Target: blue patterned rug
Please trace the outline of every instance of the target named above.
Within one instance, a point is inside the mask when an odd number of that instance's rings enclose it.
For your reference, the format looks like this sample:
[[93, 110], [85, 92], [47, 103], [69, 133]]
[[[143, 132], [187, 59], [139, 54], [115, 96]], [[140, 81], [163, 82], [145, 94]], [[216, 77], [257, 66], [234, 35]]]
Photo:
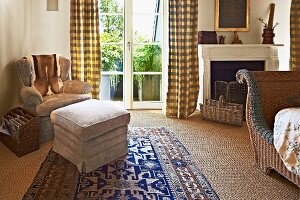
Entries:
[[112, 200], [117, 199], [140, 200], [153, 199], [157, 200], [186, 199], [208, 199], [217, 200], [219, 199], [217, 195], [201, 172], [191, 162], [189, 154], [183, 145], [176, 138], [173, 133], [163, 127], [158, 128], [131, 128], [128, 134], [128, 143], [129, 151], [128, 155], [86, 174], [80, 174], [75, 166], [59, 155], [51, 150], [43, 163], [32, 184], [22, 199], [105, 199]]

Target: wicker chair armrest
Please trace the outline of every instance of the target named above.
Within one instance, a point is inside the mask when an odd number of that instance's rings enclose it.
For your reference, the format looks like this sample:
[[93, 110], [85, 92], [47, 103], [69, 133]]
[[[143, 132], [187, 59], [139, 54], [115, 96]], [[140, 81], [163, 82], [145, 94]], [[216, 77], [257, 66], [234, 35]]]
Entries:
[[236, 78], [239, 83], [246, 81], [248, 87], [247, 108], [248, 115], [251, 117], [247, 118], [248, 122], [247, 122], [255, 132], [259, 133], [268, 143], [273, 144], [274, 140], [273, 136], [273, 132], [269, 127], [266, 122], [262, 109], [259, 90], [258, 85], [254, 76], [250, 71], [243, 69], [244, 70], [239, 70], [236, 74]]
[[274, 134], [272, 130], [267, 126], [268, 125], [263, 123], [265, 122], [258, 122], [258, 120], [252, 120], [251, 124], [252, 126], [251, 128], [261, 136], [266, 141], [270, 144], [273, 145], [274, 143]]
[[91, 85], [85, 82], [78, 80], [68, 80], [64, 82], [63, 91], [63, 93], [76, 94], [89, 94], [87, 93], [91, 92]]

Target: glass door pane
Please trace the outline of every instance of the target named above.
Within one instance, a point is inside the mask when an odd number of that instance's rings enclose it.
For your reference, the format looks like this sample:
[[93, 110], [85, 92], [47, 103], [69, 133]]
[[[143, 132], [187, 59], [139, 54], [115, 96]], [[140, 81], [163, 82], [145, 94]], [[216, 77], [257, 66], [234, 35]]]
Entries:
[[132, 21], [132, 35], [133, 43], [132, 47], [133, 83], [133, 100], [137, 102], [161, 102], [162, 100], [162, 52], [162, 38], [163, 28], [162, 1], [158, 0], [133, 0]]
[[104, 100], [123, 101], [123, 87], [124, 51], [124, 0], [100, 0], [99, 4], [100, 8], [100, 30], [101, 52], [102, 75], [101, 79], [100, 98]]

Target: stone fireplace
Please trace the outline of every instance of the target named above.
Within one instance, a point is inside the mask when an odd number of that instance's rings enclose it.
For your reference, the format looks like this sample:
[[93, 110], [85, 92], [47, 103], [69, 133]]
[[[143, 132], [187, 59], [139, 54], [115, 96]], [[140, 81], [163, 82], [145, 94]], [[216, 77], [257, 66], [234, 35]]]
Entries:
[[214, 83], [216, 80], [233, 81], [235, 80], [235, 73], [240, 69], [246, 69], [260, 71], [260, 70], [271, 71], [278, 71], [279, 67], [278, 52], [278, 47], [283, 45], [257, 44], [237, 44], [239, 45], [231, 44], [220, 45], [216, 44], [207, 44], [198, 46], [199, 66], [199, 85], [198, 108], [199, 110], [199, 103], [203, 103], [203, 100], [207, 98], [212, 98], [214, 93]]

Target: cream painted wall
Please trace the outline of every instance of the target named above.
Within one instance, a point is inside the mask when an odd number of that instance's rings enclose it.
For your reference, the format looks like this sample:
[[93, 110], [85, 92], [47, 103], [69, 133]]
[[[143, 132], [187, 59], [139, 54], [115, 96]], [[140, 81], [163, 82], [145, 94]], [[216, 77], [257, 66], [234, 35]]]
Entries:
[[47, 11], [47, 0], [31, 0], [32, 2], [32, 54], [50, 54], [55, 53], [64, 55], [70, 58], [69, 32], [69, 28], [70, 0], [59, 0], [59, 11]]
[[[46, 0], [0, 0], [0, 94], [0, 115], [7, 111], [13, 107], [19, 105], [19, 83], [17, 83], [17, 74], [12, 67], [7, 66], [10, 61], [21, 57], [27, 54], [40, 54], [57, 53], [70, 56], [69, 49], [69, 28], [70, 0], [59, 0], [59, 11], [47, 11], [46, 6]], [[239, 32], [240, 38], [245, 44], [256, 43], [261, 43], [262, 39], [261, 35], [263, 26], [257, 19], [261, 17], [267, 20], [269, 12], [269, 5], [274, 2], [276, 4], [275, 15], [275, 22], [281, 23], [275, 30], [276, 35], [274, 41], [278, 44], [284, 44], [284, 47], [279, 47], [280, 67], [283, 71], [288, 69], [289, 55], [289, 12], [291, 0], [251, 0], [250, 25], [250, 32]], [[214, 30], [214, 0], [199, 0], [199, 30]], [[219, 33], [227, 36], [226, 43], [230, 43], [231, 39], [232, 33]]]
[[[70, 0], [59, 0], [59, 11], [46, 11], [46, 0], [32, 0], [32, 53], [40, 54], [41, 53], [58, 53], [69, 56], [69, 26]], [[261, 16], [266, 22], [268, 19], [270, 3], [276, 3], [275, 14], [275, 22], [279, 22], [280, 24], [275, 30], [275, 35], [274, 42], [278, 44], [284, 44], [284, 47], [279, 47], [280, 70], [288, 70], [289, 56], [289, 12], [291, 0], [250, 0], [250, 32], [239, 32], [240, 39], [246, 44], [261, 43], [262, 41], [262, 35], [263, 24], [257, 20]], [[199, 0], [199, 7], [198, 14], [199, 12], [198, 29], [201, 30], [214, 30], [214, 16], [215, 0]], [[219, 32], [218, 34], [226, 35], [225, 43], [231, 43], [232, 32]]]
[[[254, 0], [250, 0], [250, 32], [239, 32], [238, 34], [240, 37], [244, 44], [249, 44], [262, 43], [262, 36], [263, 24], [257, 18], [262, 17], [264, 21], [268, 21], [269, 11], [269, 7], [271, 3], [275, 3], [276, 7], [275, 8], [274, 23], [279, 21], [279, 25], [275, 29], [275, 34], [274, 43], [279, 44], [284, 44], [284, 47], [279, 47], [280, 70], [288, 70], [289, 62], [289, 50], [290, 46], [289, 33], [289, 20], [290, 8], [291, 0]], [[199, 15], [198, 24], [198, 30], [214, 30], [214, 20], [215, 0], [199, 0], [199, 7], [198, 11]], [[225, 43], [231, 43], [233, 32], [218, 32], [217, 35], [226, 35]]]
[[9, 64], [14, 60], [19, 58], [29, 53], [30, 53], [31, 39], [31, 1], [17, 0], [1, 0], [0, 3], [0, 71], [0, 116], [5, 113], [13, 107], [20, 105], [19, 90], [21, 86], [15, 66]]

